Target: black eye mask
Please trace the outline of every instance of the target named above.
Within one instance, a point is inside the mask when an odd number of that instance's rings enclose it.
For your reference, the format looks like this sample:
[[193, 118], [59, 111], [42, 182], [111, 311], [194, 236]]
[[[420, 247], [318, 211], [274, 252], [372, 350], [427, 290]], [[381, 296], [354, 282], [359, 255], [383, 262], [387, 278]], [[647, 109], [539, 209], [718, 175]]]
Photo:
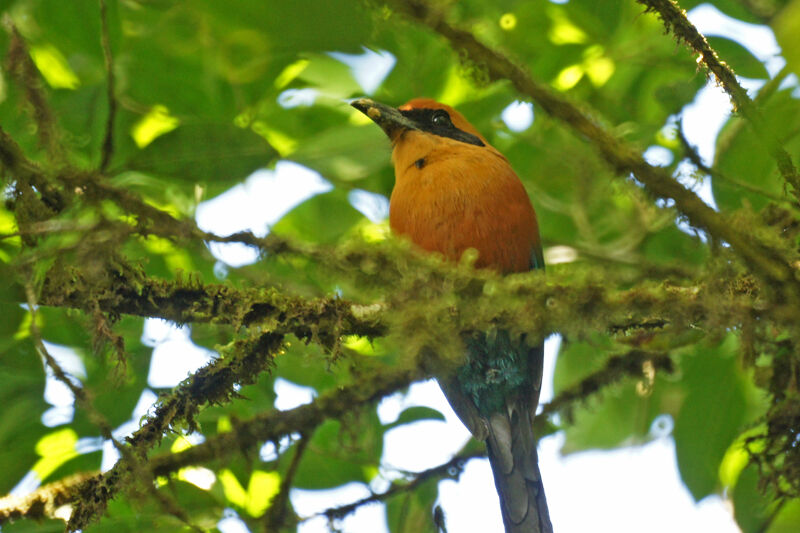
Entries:
[[452, 122], [448, 113], [442, 109], [413, 109], [409, 110], [400, 110], [400, 113], [414, 123], [419, 130], [458, 141], [478, 146], [485, 146], [483, 142], [476, 136], [457, 128]]

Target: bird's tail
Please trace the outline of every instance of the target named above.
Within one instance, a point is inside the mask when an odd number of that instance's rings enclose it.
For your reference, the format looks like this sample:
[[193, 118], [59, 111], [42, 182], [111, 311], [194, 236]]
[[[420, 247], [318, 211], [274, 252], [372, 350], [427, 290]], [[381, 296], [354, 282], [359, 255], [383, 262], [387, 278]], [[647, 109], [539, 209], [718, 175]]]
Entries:
[[502, 515], [506, 533], [553, 533], [539, 467], [531, 420], [527, 409], [492, 414], [488, 421], [487, 451], [500, 500]]

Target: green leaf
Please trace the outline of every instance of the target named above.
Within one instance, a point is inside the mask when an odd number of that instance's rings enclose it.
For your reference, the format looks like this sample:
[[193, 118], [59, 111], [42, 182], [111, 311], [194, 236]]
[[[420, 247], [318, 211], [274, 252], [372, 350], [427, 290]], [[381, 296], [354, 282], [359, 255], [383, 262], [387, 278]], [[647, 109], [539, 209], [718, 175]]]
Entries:
[[796, 499], [786, 499], [769, 525], [765, 533], [795, 533], [800, 527], [800, 501]]
[[[738, 116], [733, 116], [728, 121], [718, 137], [714, 167], [720, 173], [711, 180], [715, 200], [721, 209], [735, 210], [749, 204], [756, 212], [769, 202], [772, 197], [782, 197], [785, 183], [777, 168], [777, 164], [761, 134], [753, 130], [749, 122]], [[763, 126], [776, 138], [782, 141], [784, 147], [794, 159], [800, 153], [800, 138], [796, 125], [800, 119], [800, 101], [793, 97], [791, 88], [776, 92], [762, 105]], [[759, 190], [765, 191], [763, 195], [758, 193]], [[736, 185], [743, 182], [744, 186]]]
[[746, 48], [736, 41], [723, 37], [709, 36], [707, 39], [712, 48], [716, 50], [720, 58], [732, 67], [737, 75], [749, 78], [768, 79], [769, 75], [764, 64], [760, 61]]
[[41, 415], [50, 407], [43, 398], [45, 375], [41, 360], [29, 338], [17, 341], [4, 350], [0, 356], [0, 381], [3, 385], [0, 389], [0, 405], [3, 405], [3, 415], [0, 419], [0, 463], [4, 466], [0, 477], [0, 494], [6, 494], [39, 459], [33, 447], [45, 435], [51, 431], [40, 422]]
[[690, 235], [678, 229], [675, 225], [671, 224], [658, 232], [650, 233], [645, 239], [643, 245], [643, 255], [648, 259], [656, 263], [667, 263], [679, 261], [699, 265], [708, 258], [709, 251], [700, 238]]
[[285, 351], [276, 358], [276, 366], [275, 375], [283, 378], [299, 385], [310, 387], [320, 392], [334, 386], [337, 382], [337, 375], [334, 371], [339, 367], [329, 369], [327, 359], [321, 347], [315, 344], [306, 345], [297, 339], [292, 338], [287, 343]]
[[598, 38], [610, 35], [614, 32], [623, 19], [622, 15], [626, 10], [626, 6], [622, 3], [614, 3], [607, 5], [590, 0], [572, 0], [569, 5], [567, 11], [569, 15], [581, 29], [585, 29], [586, 33], [596, 33]]
[[370, 14], [361, 3], [337, 0], [304, 0], [298, 3], [275, 0], [260, 1], [236, 0], [232, 2], [220, 3], [213, 0], [204, 0], [202, 4], [208, 15], [225, 27], [247, 27], [268, 35], [270, 39], [270, 52], [275, 55], [294, 54], [298, 50], [323, 52], [335, 50], [347, 52], [359, 52], [363, 43], [367, 41], [372, 30]]
[[323, 94], [329, 97], [345, 98], [361, 91], [361, 86], [354, 80], [351, 68], [340, 61], [328, 55], [317, 54], [310, 56], [308, 65], [303, 69], [297, 78], [316, 88]]
[[723, 342], [716, 346], [704, 346], [700, 344], [694, 347], [691, 353], [682, 359], [683, 383], [686, 394], [683, 404], [675, 420], [674, 436], [676, 445], [676, 454], [681, 476], [696, 501], [714, 492], [719, 485], [719, 467], [726, 452], [739, 433], [745, 420], [746, 398], [738, 369], [737, 352], [739, 345], [735, 334], [730, 334]]
[[26, 15], [29, 19], [15, 21], [25, 37], [35, 43], [49, 42], [70, 60], [71, 64], [82, 65], [89, 61], [102, 73], [103, 67], [103, 59], [102, 50], [99, 43], [100, 27], [99, 6], [82, 2], [64, 2], [52, 3], [44, 1], [34, 1], [32, 2], [19, 2], [21, 9], [15, 14]]
[[101, 466], [102, 454], [102, 450], [98, 450], [93, 452], [81, 454], [65, 462], [57, 468], [43, 480], [43, 483], [47, 483], [62, 479], [73, 474], [81, 472], [90, 472], [98, 470]]
[[565, 429], [566, 439], [561, 451], [565, 454], [592, 449], [611, 449], [619, 446], [646, 442], [648, 433], [653, 420], [659, 413], [650, 407], [648, 401], [637, 393], [635, 383], [628, 383], [622, 386], [606, 387], [601, 398], [590, 400], [584, 405], [575, 408], [570, 423]]
[[384, 426], [387, 430], [402, 425], [424, 420], [434, 420], [445, 421], [445, 417], [442, 413], [435, 409], [423, 406], [413, 406], [415, 407], [410, 407], [401, 412], [397, 420]]
[[744, 533], [764, 531], [764, 526], [768, 525], [771, 505], [769, 498], [758, 488], [758, 481], [759, 477], [758, 470], [754, 465], [748, 465], [740, 474], [732, 493], [732, 500], [734, 511], [734, 518]]
[[[670, 410], [671, 385], [658, 375], [648, 396], [638, 393], [636, 379], [625, 380], [619, 385], [606, 387], [601, 394], [593, 396], [584, 404], [577, 405], [568, 415], [570, 422], [564, 429], [566, 439], [561, 453], [570, 453], [595, 448], [608, 449], [625, 444], [646, 442], [653, 419], [660, 414]], [[603, 368], [608, 357], [621, 349], [614, 346], [608, 337], [598, 335], [589, 342], [564, 342], [558, 356], [554, 382], [555, 394], [574, 386], [587, 376]]]
[[609, 336], [599, 334], [590, 339], [579, 341], [564, 340], [561, 345], [556, 363], [556, 369], [554, 377], [554, 391], [556, 395], [564, 390], [577, 384], [582, 379], [602, 368], [608, 356], [615, 347]]
[[391, 149], [389, 141], [380, 129], [371, 124], [359, 128], [348, 124], [340, 127], [331, 128], [309, 138], [291, 153], [291, 159], [317, 171], [324, 177], [331, 180], [348, 183], [364, 180], [390, 164]]
[[344, 191], [336, 189], [331, 192], [317, 195], [304, 202], [285, 215], [280, 221], [273, 226], [272, 231], [283, 237], [293, 238], [303, 241], [309, 241], [321, 243], [333, 243], [339, 239], [358, 222], [364, 218], [349, 202]]
[[433, 518], [433, 509], [438, 493], [438, 479], [432, 479], [423, 483], [412, 492], [400, 492], [397, 496], [390, 498], [386, 504], [387, 522], [392, 533], [438, 533]]
[[383, 448], [383, 429], [373, 408], [361, 414], [358, 425], [351, 427], [335, 420], [328, 420], [315, 431], [296, 473], [295, 486], [307, 489], [328, 489], [354, 481], [368, 483], [377, 470]]
[[800, 0], [790, 0], [776, 15], [770, 22], [783, 55], [787, 61], [787, 65], [795, 74], [800, 75]]
[[[758, 4], [742, 2], [738, 0], [714, 0], [713, 5], [725, 14], [745, 22], [756, 23], [763, 23], [764, 19], [754, 13], [754, 9]], [[687, 11], [693, 7], [706, 3], [706, 0], [682, 0], [679, 5]]]
[[74, 310], [59, 308], [43, 307], [38, 311], [42, 325], [42, 335], [44, 340], [56, 344], [73, 347], [85, 346], [91, 341], [90, 336], [86, 325], [87, 318], [80, 313]]
[[241, 181], [257, 169], [270, 165], [277, 156], [277, 152], [262, 138], [252, 131], [236, 127], [232, 123], [197, 123], [180, 125], [177, 129], [157, 138], [129, 160], [126, 165], [130, 169], [166, 177], [171, 181], [189, 185], [202, 184], [207, 187], [209, 196], [213, 196]]

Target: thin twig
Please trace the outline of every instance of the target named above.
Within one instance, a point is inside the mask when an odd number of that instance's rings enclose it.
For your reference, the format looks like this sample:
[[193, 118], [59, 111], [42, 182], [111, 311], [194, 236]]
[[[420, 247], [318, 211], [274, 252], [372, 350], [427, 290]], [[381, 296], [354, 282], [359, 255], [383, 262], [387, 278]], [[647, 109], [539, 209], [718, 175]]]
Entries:
[[114, 128], [117, 105], [115, 93], [115, 85], [114, 66], [109, 34], [109, 27], [106, 0], [99, 0], [101, 24], [101, 42], [103, 50], [105, 67], [107, 74], [107, 88], [108, 114], [105, 133], [102, 148], [102, 156], [99, 168], [100, 172], [104, 173], [107, 169], [112, 157], [114, 149]]
[[291, 518], [287, 516], [288, 512], [289, 496], [295, 476], [297, 472], [305, 451], [310, 440], [310, 434], [302, 434], [298, 443], [297, 441], [291, 462], [280, 484], [279, 492], [272, 498], [269, 508], [264, 516], [264, 533], [271, 533], [293, 525], [297, 522], [296, 515], [291, 517], [292, 524], [288, 523]]
[[384, 502], [390, 498], [399, 494], [411, 492], [424, 482], [434, 479], [448, 478], [458, 480], [463, 472], [467, 463], [473, 459], [486, 457], [485, 451], [477, 450], [463, 454], [458, 454], [445, 463], [420, 472], [411, 474], [411, 479], [392, 483], [389, 489], [380, 493], [373, 493], [366, 497], [349, 504], [324, 510], [320, 513], [302, 519], [301, 522], [321, 515], [325, 516], [330, 520], [335, 520], [343, 518], [365, 505], [372, 503]]
[[92, 423], [98, 427], [103, 437], [114, 442], [118, 445], [112, 434], [112, 428], [105, 418], [93, 406], [85, 389], [77, 385], [73, 381], [61, 367], [57, 361], [49, 352], [44, 344], [41, 332], [38, 325], [37, 310], [37, 303], [32, 282], [28, 280], [25, 284], [25, 291], [28, 308], [31, 318], [29, 330], [37, 351], [44, 361], [51, 369], [56, 379], [68, 387], [78, 405], [86, 411]]
[[564, 409], [572, 407], [576, 402], [584, 400], [608, 386], [630, 376], [642, 376], [644, 366], [649, 364], [653, 370], [669, 374], [674, 372], [674, 364], [667, 353], [656, 353], [635, 349], [624, 354], [610, 357], [601, 369], [588, 376], [575, 385], [561, 392], [548, 403], [542, 405], [542, 409], [535, 419], [543, 421], [549, 415]]

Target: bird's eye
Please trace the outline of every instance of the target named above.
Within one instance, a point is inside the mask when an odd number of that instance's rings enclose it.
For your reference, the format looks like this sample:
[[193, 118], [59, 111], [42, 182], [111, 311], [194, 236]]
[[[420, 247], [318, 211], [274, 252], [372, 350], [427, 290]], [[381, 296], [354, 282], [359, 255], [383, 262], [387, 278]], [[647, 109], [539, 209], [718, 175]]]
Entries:
[[431, 121], [434, 125], [441, 126], [445, 126], [450, 124], [450, 119], [449, 115], [446, 111], [440, 110], [433, 114]]

